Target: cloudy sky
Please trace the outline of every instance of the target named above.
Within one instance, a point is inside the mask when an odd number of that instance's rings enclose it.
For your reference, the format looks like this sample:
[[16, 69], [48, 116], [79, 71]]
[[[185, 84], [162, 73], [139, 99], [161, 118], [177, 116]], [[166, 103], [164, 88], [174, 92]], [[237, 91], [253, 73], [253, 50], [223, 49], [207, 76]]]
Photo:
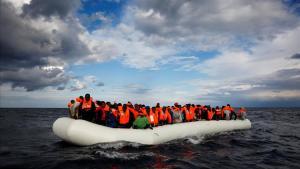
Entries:
[[0, 0], [0, 107], [65, 107], [67, 102], [71, 99], [88, 92], [96, 99], [110, 101], [125, 102], [129, 101], [153, 105], [156, 101], [169, 105], [174, 102], [219, 105], [230, 103], [235, 106], [300, 106], [300, 1], [296, 0], [187, 0], [135, 0], [63, 0]]

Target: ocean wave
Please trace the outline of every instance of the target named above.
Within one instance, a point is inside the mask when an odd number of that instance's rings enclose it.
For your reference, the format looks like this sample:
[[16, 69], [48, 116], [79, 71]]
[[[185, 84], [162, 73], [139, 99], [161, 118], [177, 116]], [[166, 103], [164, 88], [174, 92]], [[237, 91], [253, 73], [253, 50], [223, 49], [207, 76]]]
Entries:
[[192, 137], [186, 138], [186, 141], [189, 143], [191, 143], [195, 145], [202, 143], [202, 141], [206, 138], [203, 136], [198, 136], [196, 137]]
[[131, 153], [127, 153], [115, 151], [107, 151], [99, 150], [95, 152], [95, 155], [98, 155], [99, 157], [111, 159], [127, 160], [136, 160], [140, 159], [144, 157], [151, 157], [155, 156], [155, 154], [151, 152], [143, 152]]
[[140, 148], [138, 147], [144, 146], [144, 145], [137, 143], [132, 142], [128, 142], [120, 141], [121, 142], [105, 143], [101, 143], [94, 145], [91, 147], [89, 148], [94, 149], [99, 149], [97, 148], [104, 149], [112, 149], [117, 150], [121, 149], [125, 147], [136, 148]]

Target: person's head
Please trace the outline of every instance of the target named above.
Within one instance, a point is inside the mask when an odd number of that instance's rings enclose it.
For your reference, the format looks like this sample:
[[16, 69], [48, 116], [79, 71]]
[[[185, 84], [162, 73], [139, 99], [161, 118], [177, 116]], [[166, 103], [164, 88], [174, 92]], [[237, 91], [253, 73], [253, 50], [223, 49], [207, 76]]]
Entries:
[[160, 103], [158, 103], [157, 102], [156, 107], [160, 107]]
[[73, 104], [75, 103], [75, 100], [73, 100], [69, 101]]
[[90, 94], [86, 93], [88, 94], [85, 94], [85, 100], [89, 101], [90, 99]]
[[177, 101], [176, 103], [175, 101], [174, 106], [177, 107], [178, 105]]
[[183, 106], [179, 105], [178, 104], [178, 108], [181, 108]]
[[150, 107], [148, 106], [145, 107], [146, 110], [150, 110]]
[[135, 110], [139, 110], [140, 108], [141, 107], [137, 104], [135, 104], [134, 107]]
[[189, 108], [190, 108], [191, 105], [190, 104], [186, 104], [186, 107]]
[[79, 96], [79, 98], [83, 100], [85, 98], [83, 96]]
[[216, 106], [216, 109], [219, 109], [219, 106]]
[[101, 103], [101, 101], [96, 101], [96, 104], [99, 106], [101, 106], [102, 101]]
[[124, 103], [122, 109], [123, 107], [123, 111], [125, 111], [127, 107], [126, 103], [125, 105]]
[[114, 105], [109, 106], [115, 109], [117, 109], [118, 105], [117, 107], [117, 104], [112, 104]]
[[230, 107], [230, 104], [227, 104], [228, 107]]

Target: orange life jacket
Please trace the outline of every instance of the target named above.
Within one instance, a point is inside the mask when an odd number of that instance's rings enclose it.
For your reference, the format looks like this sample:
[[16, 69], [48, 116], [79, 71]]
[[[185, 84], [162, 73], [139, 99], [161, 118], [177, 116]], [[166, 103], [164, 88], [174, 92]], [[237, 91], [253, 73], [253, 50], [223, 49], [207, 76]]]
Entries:
[[221, 110], [220, 109], [216, 109], [216, 115], [221, 115]]
[[109, 112], [109, 108], [110, 109], [108, 105], [106, 105], [106, 103], [104, 108], [102, 108], [102, 111], [101, 120], [104, 121], [106, 120], [106, 113]]
[[246, 112], [246, 109], [239, 109], [238, 116], [240, 117], [242, 113]]
[[147, 108], [140, 108], [140, 110], [146, 117], [148, 115], [146, 109]]
[[155, 110], [155, 114], [157, 114], [159, 118], [158, 117], [159, 121], [165, 121], [166, 119], [165, 114], [162, 109], [161, 107], [156, 107]]
[[195, 118], [195, 110], [197, 110], [193, 107], [190, 107], [190, 119], [192, 122]]
[[189, 108], [189, 109], [186, 107], [183, 108], [183, 109], [185, 113], [186, 122], [187, 121], [192, 121], [194, 119], [195, 113], [195, 109], [192, 107]]
[[118, 111], [117, 110], [112, 108], [111, 110], [112, 114], [116, 117], [118, 116]]
[[110, 109], [110, 107], [106, 104], [104, 108], [104, 111], [109, 111]]
[[212, 109], [208, 110], [208, 115], [207, 113], [208, 119], [208, 120], [212, 120], [214, 114], [213, 113]]
[[73, 105], [70, 101], [67, 106], [68, 106], [68, 108], [72, 107]]
[[87, 100], [85, 98], [82, 103], [82, 107], [81, 108], [85, 110], [90, 110], [92, 107], [92, 100], [91, 97], [89, 101], [85, 101]]
[[172, 123], [172, 119], [169, 109], [170, 108], [166, 108], [165, 114], [167, 122], [169, 123], [167, 124], [171, 124]]
[[130, 115], [129, 110], [127, 107], [124, 113], [122, 106], [118, 106], [119, 116], [119, 124], [123, 124], [123, 125], [128, 123], [129, 121], [129, 117]]
[[[129, 107], [128, 106], [129, 112], [130, 112], [134, 115], [134, 119], [136, 119], [139, 114], [140, 113], [133, 108]], [[143, 112], [142, 114], [144, 114]]]
[[227, 110], [232, 111], [232, 108], [228, 106], [225, 106], [223, 109], [223, 111]]
[[82, 99], [78, 97], [79, 98], [74, 99], [77, 100], [75, 101], [81, 103], [83, 100]]
[[154, 114], [151, 108], [149, 114], [147, 117], [148, 120], [151, 125], [157, 126], [158, 124], [158, 118], [155, 112]]
[[176, 107], [172, 108], [173, 111], [180, 111], [180, 108]]

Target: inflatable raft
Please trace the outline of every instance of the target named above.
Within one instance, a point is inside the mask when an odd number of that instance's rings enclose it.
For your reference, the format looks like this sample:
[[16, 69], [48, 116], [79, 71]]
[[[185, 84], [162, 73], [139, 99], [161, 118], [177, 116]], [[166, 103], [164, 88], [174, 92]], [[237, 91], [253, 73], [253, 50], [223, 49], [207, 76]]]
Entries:
[[193, 136], [201, 136], [213, 134], [223, 132], [236, 130], [249, 129], [251, 128], [251, 123], [248, 119], [244, 120], [235, 120], [207, 121], [198, 121], [185, 123], [181, 123], [161, 126], [153, 128], [153, 130], [149, 129], [134, 129], [112, 128], [96, 124], [83, 120], [75, 120], [67, 117], [63, 117], [56, 120], [53, 125], [53, 132], [59, 137], [65, 141], [76, 145], [85, 146], [91, 145], [99, 143], [106, 143], [111, 142], [122, 141], [133, 142], [148, 145], [152, 145], [159, 144], [173, 140]]

